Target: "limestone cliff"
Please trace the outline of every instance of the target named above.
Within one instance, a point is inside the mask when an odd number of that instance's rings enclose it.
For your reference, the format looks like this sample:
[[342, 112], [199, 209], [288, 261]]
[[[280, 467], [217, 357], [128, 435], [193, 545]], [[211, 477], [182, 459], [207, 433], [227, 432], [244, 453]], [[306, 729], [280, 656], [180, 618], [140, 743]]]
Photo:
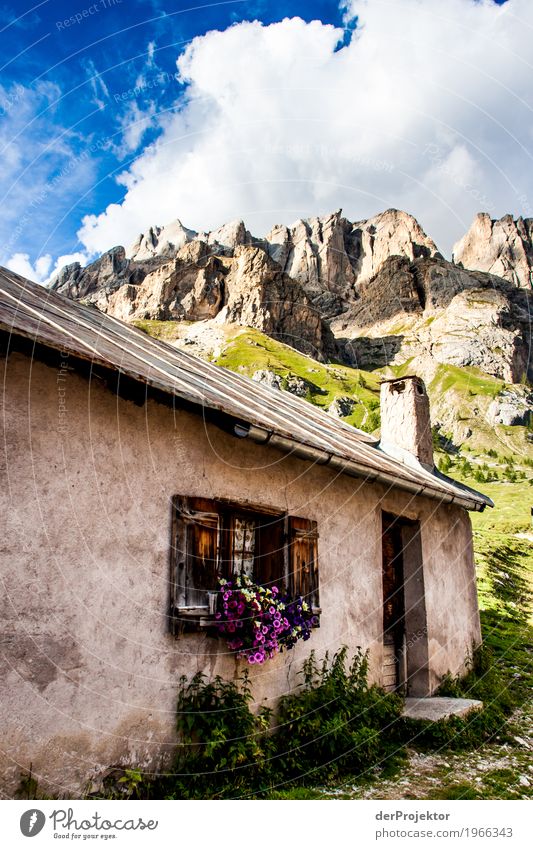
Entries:
[[515, 220], [511, 215], [506, 215], [499, 220], [494, 220], [486, 213], [480, 213], [475, 218], [469, 230], [461, 240], [453, 247], [453, 261], [467, 269], [485, 271], [503, 278], [520, 287], [531, 288], [532, 284], [533, 254], [533, 219], [521, 217]]
[[333, 293], [344, 299], [350, 299], [360, 284], [373, 276], [390, 256], [404, 256], [412, 260], [420, 256], [432, 256], [437, 254], [437, 247], [412, 216], [397, 210], [391, 209], [365, 221], [351, 223], [338, 212], [326, 217], [300, 220], [292, 227], [276, 226], [266, 237], [267, 249], [269, 253], [291, 277], [299, 281], [310, 296], [317, 296], [325, 292]]
[[365, 368], [399, 365], [412, 358], [422, 356], [437, 363], [476, 367], [489, 374], [512, 383], [533, 379], [530, 319], [533, 302], [531, 293], [495, 276], [480, 272], [468, 272], [439, 258], [421, 258], [410, 262], [406, 258], [392, 257], [382, 267], [376, 276], [361, 286], [358, 299], [346, 313], [336, 319], [331, 325], [346, 362]]
[[320, 359], [331, 357], [366, 368], [400, 364], [413, 357], [460, 366], [474, 366], [491, 375], [513, 383], [533, 379], [530, 321], [533, 305], [528, 285], [533, 220], [514, 220], [509, 216], [495, 223], [486, 215], [478, 216], [472, 228], [456, 248], [456, 263], [446, 262], [413, 216], [391, 209], [363, 222], [351, 222], [338, 211], [328, 216], [298, 220], [293, 226], [278, 225], [263, 239], [254, 238], [240, 219], [203, 234], [187, 228], [177, 219], [165, 227], [152, 227], [138, 238], [127, 254], [123, 247], [115, 247], [84, 269], [75, 263], [61, 270], [52, 287], [67, 296], [92, 302], [102, 310], [126, 321], [145, 320], [206, 323], [201, 346], [207, 345], [210, 331], [218, 339], [214, 325], [233, 324], [256, 328]]
[[235, 245], [229, 254], [211, 252], [210, 246], [205, 242], [195, 239], [184, 244], [172, 258], [160, 255], [140, 260], [126, 258], [124, 248], [114, 248], [83, 270], [78, 263], [64, 268], [53, 285], [54, 289], [70, 297], [92, 303], [103, 311], [125, 321], [143, 319], [200, 322], [216, 318], [219, 323], [228, 322], [256, 328], [319, 359], [334, 355], [335, 347], [330, 330], [320, 313], [312, 304], [299, 283], [287, 276], [263, 249], [246, 244]]

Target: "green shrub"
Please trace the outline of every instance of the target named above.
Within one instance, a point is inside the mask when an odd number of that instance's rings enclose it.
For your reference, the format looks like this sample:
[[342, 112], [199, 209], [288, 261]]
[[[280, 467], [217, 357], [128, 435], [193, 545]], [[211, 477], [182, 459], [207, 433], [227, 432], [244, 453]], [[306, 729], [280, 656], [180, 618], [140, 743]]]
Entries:
[[376, 411], [369, 412], [365, 421], [360, 425], [361, 429], [369, 433], [373, 433], [380, 425], [380, 414]]
[[401, 712], [402, 702], [398, 696], [386, 694], [376, 686], [367, 686], [367, 658], [359, 650], [347, 671], [346, 666], [346, 647], [334, 654], [331, 665], [327, 656], [321, 665], [317, 664], [313, 652], [303, 666], [304, 687], [300, 693], [282, 697], [276, 719], [275, 738], [276, 753], [275, 768], [288, 779], [297, 782], [322, 780], [345, 774], [355, 776], [367, 773], [372, 767], [393, 757], [398, 748], [394, 725]]
[[159, 798], [204, 799], [251, 797], [292, 798], [290, 788], [345, 774], [352, 776], [364, 775], [377, 765], [393, 769], [403, 756], [402, 746], [398, 742], [395, 723], [401, 713], [402, 701], [397, 695], [388, 695], [376, 687], [367, 685], [367, 658], [360, 651], [346, 670], [346, 648], [342, 648], [329, 662], [328, 656], [319, 666], [313, 653], [305, 663], [302, 672], [304, 684], [300, 692], [282, 698], [274, 727], [270, 728], [271, 712], [263, 709], [257, 716], [250, 710], [251, 694], [247, 677], [241, 680], [240, 685], [217, 678], [211, 683], [198, 673], [189, 683], [182, 679], [178, 702], [178, 723], [179, 745], [173, 770], [160, 778], [151, 791]]
[[231, 798], [263, 791], [269, 784], [269, 766], [268, 755], [270, 744], [267, 732], [269, 727], [270, 711], [264, 708], [256, 715], [249, 709], [252, 696], [247, 675], [238, 684], [224, 680], [218, 676], [210, 682], [200, 672], [189, 682], [182, 677], [177, 706], [177, 727], [179, 741], [173, 774], [165, 776], [163, 780], [166, 798], [198, 799]]
[[451, 469], [452, 463], [451, 459], [449, 455], [445, 453], [439, 460], [438, 467], [441, 472], [446, 473]]

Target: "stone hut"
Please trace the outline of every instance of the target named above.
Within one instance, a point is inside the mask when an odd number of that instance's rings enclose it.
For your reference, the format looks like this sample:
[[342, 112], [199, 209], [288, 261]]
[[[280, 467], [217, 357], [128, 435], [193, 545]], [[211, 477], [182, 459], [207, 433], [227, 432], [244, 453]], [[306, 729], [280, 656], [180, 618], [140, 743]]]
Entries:
[[320, 621], [310, 639], [250, 670], [255, 703], [272, 705], [298, 683], [297, 673], [312, 649], [319, 657], [346, 644], [350, 654], [359, 646], [368, 651], [370, 680], [417, 697], [432, 694], [445, 672], [459, 673], [480, 634], [469, 511], [490, 506], [490, 499], [440, 474], [433, 466], [428, 398], [422, 381], [412, 376], [382, 384], [383, 442], [303, 401], [202, 361], [98, 311], [40, 287], [6, 270], [0, 270], [0, 329], [3, 371], [2, 557], [1, 790], [9, 796], [30, 764], [42, 787], [57, 795], [74, 794], [111, 765], [133, 763], [156, 769], [173, 746], [178, 678], [199, 672], [235, 679], [246, 665], [213, 632], [213, 595], [218, 575], [246, 571], [258, 584], [278, 583], [305, 597]]

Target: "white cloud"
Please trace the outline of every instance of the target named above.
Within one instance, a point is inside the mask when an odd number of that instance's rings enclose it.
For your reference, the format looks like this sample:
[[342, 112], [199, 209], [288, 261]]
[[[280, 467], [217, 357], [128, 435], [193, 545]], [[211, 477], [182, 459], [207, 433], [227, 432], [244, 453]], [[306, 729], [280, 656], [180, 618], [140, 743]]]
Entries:
[[37, 259], [35, 263], [31, 263], [29, 254], [25, 253], [15, 253], [6, 263], [6, 267], [12, 271], [20, 275], [36, 282], [41, 282], [45, 280], [53, 260], [50, 255], [45, 255]]
[[46, 254], [37, 258], [33, 264], [28, 253], [14, 253], [6, 262], [6, 267], [12, 271], [35, 282], [45, 284], [49, 283], [60, 269], [64, 266], [75, 262], [79, 262], [83, 266], [87, 264], [89, 257], [85, 254], [81, 252], [59, 256], [54, 263], [50, 254]]
[[136, 102], [128, 104], [123, 114], [117, 120], [121, 130], [121, 141], [119, 145], [115, 146], [115, 152], [120, 159], [136, 151], [139, 147], [145, 134], [153, 125], [156, 112], [156, 106], [154, 102], [150, 102], [144, 110], [139, 108]]
[[533, 60], [533, 3], [529, 0], [510, 0], [501, 8], [491, 0], [372, 0], [350, 0], [347, 17], [358, 15], [358, 26], [348, 47], [337, 49], [344, 32], [324, 23], [289, 19], [265, 27], [260, 22], [246, 22], [194, 39], [176, 63], [187, 93], [157, 139], [118, 180], [127, 190], [121, 204], [112, 204], [100, 215], [86, 216], [78, 236], [91, 254], [118, 243], [127, 244], [149, 224], [164, 223], [178, 216], [189, 226], [204, 230], [241, 216], [259, 236], [273, 223], [328, 212], [341, 206], [349, 217], [359, 220], [392, 205], [413, 213], [446, 253], [480, 208], [499, 216], [508, 211], [530, 215], [533, 202], [531, 71]]
[[93, 61], [89, 59], [86, 61], [85, 66], [86, 72], [89, 78], [89, 82], [92, 95], [91, 102], [100, 110], [104, 110], [110, 99], [110, 94], [107, 85], [97, 69]]

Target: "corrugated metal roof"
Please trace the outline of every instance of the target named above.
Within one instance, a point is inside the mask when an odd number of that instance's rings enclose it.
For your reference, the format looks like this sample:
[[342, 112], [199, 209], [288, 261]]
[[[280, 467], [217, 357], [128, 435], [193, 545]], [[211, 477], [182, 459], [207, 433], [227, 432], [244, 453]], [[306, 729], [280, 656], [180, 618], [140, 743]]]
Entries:
[[372, 437], [327, 414], [315, 406], [282, 391], [270, 389], [247, 378], [200, 359], [146, 334], [142, 331], [90, 307], [85, 306], [31, 282], [12, 272], [0, 268], [0, 327], [7, 331], [115, 370], [145, 384], [203, 407], [222, 411], [245, 425], [240, 432], [319, 462], [332, 464], [343, 472], [373, 479], [387, 480], [393, 485], [446, 501], [457, 501], [472, 509], [481, 509], [492, 501], [479, 493], [440, 475], [406, 465], [380, 451]]

